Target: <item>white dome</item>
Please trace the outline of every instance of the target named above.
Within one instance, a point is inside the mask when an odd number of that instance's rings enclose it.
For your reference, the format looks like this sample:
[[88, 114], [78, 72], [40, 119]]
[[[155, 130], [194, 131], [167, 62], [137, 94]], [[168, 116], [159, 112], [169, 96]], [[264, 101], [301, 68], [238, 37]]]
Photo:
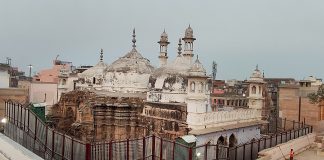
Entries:
[[123, 73], [130, 72], [141, 73], [145, 73], [149, 74], [153, 72], [154, 68], [150, 63], [150, 61], [142, 56], [134, 47], [131, 51], [124, 56], [120, 58], [114, 62], [107, 68], [107, 72], [125, 72]]
[[107, 65], [102, 61], [99, 62], [94, 66], [79, 74], [79, 76], [80, 78], [89, 79], [94, 77], [99, 78], [103, 78], [104, 72], [107, 67]]
[[206, 71], [203, 66], [200, 62], [198, 58], [198, 56], [196, 60], [191, 66], [189, 72], [190, 76], [206, 76]]

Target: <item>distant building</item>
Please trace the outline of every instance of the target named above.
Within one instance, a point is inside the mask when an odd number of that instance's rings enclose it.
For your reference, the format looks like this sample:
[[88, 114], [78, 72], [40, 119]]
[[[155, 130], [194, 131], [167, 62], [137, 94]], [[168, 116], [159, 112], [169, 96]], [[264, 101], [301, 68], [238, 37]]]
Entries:
[[9, 75], [10, 66], [5, 64], [0, 64], [0, 88], [9, 88], [10, 84], [10, 73]]
[[308, 94], [316, 92], [322, 83], [320, 79], [316, 79], [315, 77], [311, 76], [304, 80], [300, 80], [297, 84], [284, 84], [279, 86], [279, 117], [302, 122], [305, 118], [306, 124], [314, 126], [314, 129], [318, 131], [319, 130], [324, 131], [324, 104], [320, 103], [321, 104], [313, 104], [309, 102]]
[[71, 71], [73, 66], [72, 67], [72, 62], [68, 62], [59, 60], [54, 60], [53, 63], [53, 67], [50, 69], [41, 70], [38, 74], [33, 77], [33, 81], [43, 82], [52, 83], [58, 83], [59, 81], [59, 75], [61, 70], [63, 69]]

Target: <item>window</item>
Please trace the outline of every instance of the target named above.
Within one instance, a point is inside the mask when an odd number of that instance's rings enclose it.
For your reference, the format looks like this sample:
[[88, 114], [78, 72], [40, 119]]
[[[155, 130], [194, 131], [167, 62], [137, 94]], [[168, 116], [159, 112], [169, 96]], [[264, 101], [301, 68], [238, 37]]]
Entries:
[[259, 86], [259, 94], [261, 94], [261, 86]]
[[252, 86], [252, 94], [256, 94], [256, 87], [254, 86]]
[[204, 85], [203, 82], [200, 82], [199, 91], [199, 93], [203, 93], [204, 89]]
[[195, 82], [191, 82], [190, 89], [191, 92], [195, 92]]

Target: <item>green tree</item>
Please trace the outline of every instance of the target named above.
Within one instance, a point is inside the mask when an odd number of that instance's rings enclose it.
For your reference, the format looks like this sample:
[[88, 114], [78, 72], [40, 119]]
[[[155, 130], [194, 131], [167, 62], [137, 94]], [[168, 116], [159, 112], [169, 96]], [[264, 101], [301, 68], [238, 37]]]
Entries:
[[308, 99], [309, 97], [310, 102], [314, 104], [319, 103], [323, 101], [324, 101], [324, 85], [321, 85], [318, 90], [317, 92], [308, 94]]

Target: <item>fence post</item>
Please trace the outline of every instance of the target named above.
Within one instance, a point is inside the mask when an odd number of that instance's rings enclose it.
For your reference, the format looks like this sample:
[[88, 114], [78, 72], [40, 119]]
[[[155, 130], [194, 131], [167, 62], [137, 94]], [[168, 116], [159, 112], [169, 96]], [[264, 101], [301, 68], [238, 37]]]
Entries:
[[230, 160], [229, 159], [231, 158], [229, 156], [230, 152], [230, 148], [228, 146], [227, 151], [227, 152], [226, 156], [227, 154], [226, 159]]
[[216, 160], [220, 159], [219, 158], [219, 154], [218, 156], [219, 152], [219, 145], [217, 143], [216, 148]]
[[207, 160], [207, 142], [205, 145], [205, 150], [204, 159]]
[[64, 160], [64, 156], [65, 146], [65, 133], [62, 138], [62, 160]]
[[286, 131], [286, 121], [287, 119], [285, 117], [284, 122], [284, 131]]
[[153, 133], [152, 138], [152, 160], [156, 159], [155, 158], [155, 136]]
[[74, 140], [72, 136], [71, 138], [71, 160], [75, 159], [74, 158]]
[[[55, 143], [54, 141], [55, 139], [55, 133], [53, 129], [52, 131], [52, 158], [53, 158], [55, 154], [54, 148], [55, 146], [54, 147]], [[28, 113], [28, 115], [29, 115], [29, 114]]]
[[293, 131], [295, 128], [295, 120], [293, 120]]
[[243, 146], [243, 160], [245, 160], [245, 143]]
[[45, 140], [44, 153], [46, 156], [47, 148], [47, 141], [48, 131], [48, 127], [46, 124], [45, 131]]
[[172, 159], [173, 160], [175, 159], [175, 141], [173, 141], [173, 146]]
[[251, 159], [253, 159], [253, 145], [254, 141], [252, 141], [251, 146], [251, 152], [250, 150], [251, 154]]
[[[113, 159], [112, 152], [112, 139], [109, 143], [109, 160], [112, 160]], [[144, 143], [143, 147], [145, 151], [145, 143]], [[145, 140], [143, 141], [145, 142]], [[144, 152], [144, 154], [145, 154], [145, 153]], [[144, 159], [144, 158], [143, 157], [143, 159]]]
[[237, 160], [237, 150], [238, 146], [235, 146], [235, 160]]
[[190, 147], [189, 150], [189, 159], [187, 160], [192, 160], [192, 147]]
[[270, 149], [272, 146], [272, 135], [270, 135]]
[[160, 142], [160, 160], [164, 159], [163, 158], [163, 148], [162, 150], [163, 146], [163, 139], [161, 137]]
[[86, 145], [86, 154], [85, 157], [86, 155], [86, 160], [91, 160], [91, 145], [92, 144], [88, 143]]
[[126, 141], [127, 142], [127, 146], [126, 153], [127, 151], [126, 155], [126, 159], [129, 160], [129, 141], [128, 137]]
[[257, 152], [261, 151], [260, 150], [260, 138], [258, 141], [258, 147]]
[[37, 117], [35, 117], [35, 126], [34, 135], [34, 139], [33, 152], [35, 149], [36, 138], [37, 132]]
[[264, 148], [262, 149], [266, 149], [266, 136], [264, 139]]
[[145, 154], [146, 150], [146, 144], [145, 140], [146, 142], [145, 137], [143, 137], [143, 159], [146, 159], [146, 154], [145, 156], [146, 152]]

